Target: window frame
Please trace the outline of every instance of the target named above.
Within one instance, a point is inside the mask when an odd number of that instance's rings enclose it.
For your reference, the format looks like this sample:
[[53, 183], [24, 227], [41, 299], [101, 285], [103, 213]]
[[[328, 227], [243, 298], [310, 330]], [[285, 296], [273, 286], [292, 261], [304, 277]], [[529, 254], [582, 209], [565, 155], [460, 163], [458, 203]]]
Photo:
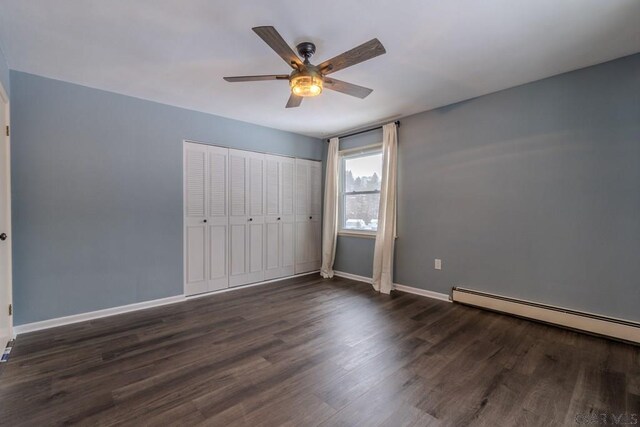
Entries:
[[356, 148], [341, 150], [338, 153], [339, 160], [338, 194], [339, 200], [338, 205], [338, 215], [339, 219], [338, 230], [338, 235], [367, 238], [375, 239], [377, 231], [373, 230], [361, 230], [344, 228], [345, 220], [345, 214], [346, 196], [351, 195], [380, 194], [380, 191], [373, 190], [352, 192], [347, 193], [345, 187], [345, 160], [352, 158], [365, 157], [374, 154], [382, 154], [382, 142], [378, 143]]

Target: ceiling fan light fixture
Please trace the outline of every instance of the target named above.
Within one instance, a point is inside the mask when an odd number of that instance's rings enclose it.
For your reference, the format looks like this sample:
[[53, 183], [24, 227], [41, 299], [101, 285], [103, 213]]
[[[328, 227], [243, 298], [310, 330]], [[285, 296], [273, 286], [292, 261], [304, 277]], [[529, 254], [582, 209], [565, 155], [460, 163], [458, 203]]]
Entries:
[[311, 71], [295, 73], [290, 78], [291, 91], [295, 96], [310, 97], [317, 96], [321, 94], [323, 87], [323, 82], [322, 78], [318, 73]]
[[314, 43], [307, 41], [296, 44], [297, 55], [273, 26], [259, 26], [252, 29], [268, 46], [294, 70], [289, 74], [252, 75], [223, 77], [227, 82], [246, 82], [276, 80], [289, 80], [291, 94], [285, 108], [294, 108], [300, 106], [304, 97], [314, 97], [321, 94], [325, 85], [327, 89], [339, 92], [362, 99], [366, 98], [373, 90], [368, 88], [331, 78], [324, 78], [329, 74], [363, 62], [387, 52], [377, 37], [317, 65], [311, 64], [310, 59], [315, 53], [316, 48]]

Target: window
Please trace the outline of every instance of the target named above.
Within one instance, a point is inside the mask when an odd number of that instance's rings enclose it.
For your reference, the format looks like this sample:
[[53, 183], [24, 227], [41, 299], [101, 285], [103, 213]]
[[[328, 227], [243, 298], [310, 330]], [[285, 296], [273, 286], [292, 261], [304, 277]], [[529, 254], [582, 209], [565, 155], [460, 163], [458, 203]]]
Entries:
[[352, 150], [341, 152], [340, 167], [340, 231], [344, 233], [375, 234], [377, 229], [380, 194], [380, 186], [382, 166], [382, 157], [381, 146], [377, 145], [372, 147], [368, 147], [354, 151]]

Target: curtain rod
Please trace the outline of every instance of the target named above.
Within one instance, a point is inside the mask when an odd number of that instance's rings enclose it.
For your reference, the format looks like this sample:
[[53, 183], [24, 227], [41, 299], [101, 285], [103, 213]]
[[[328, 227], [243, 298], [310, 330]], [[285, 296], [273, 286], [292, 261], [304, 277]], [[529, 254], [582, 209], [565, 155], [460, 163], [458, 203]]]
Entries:
[[[339, 138], [345, 138], [350, 137], [369, 132], [376, 130], [382, 129], [382, 125], [366, 129], [352, 133], [340, 136], [337, 137]], [[400, 121], [398, 120], [394, 122], [398, 128], [400, 125]], [[325, 141], [330, 142], [330, 138]]]

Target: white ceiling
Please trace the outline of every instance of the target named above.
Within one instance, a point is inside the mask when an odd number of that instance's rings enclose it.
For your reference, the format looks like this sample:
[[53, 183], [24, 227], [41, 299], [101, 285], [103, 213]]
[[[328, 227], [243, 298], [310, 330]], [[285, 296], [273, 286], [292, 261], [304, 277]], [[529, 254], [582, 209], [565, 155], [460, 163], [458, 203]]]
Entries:
[[[419, 112], [612, 59], [640, 51], [640, 0], [395, 0], [326, 0], [322, 1], [264, 0], [217, 1], [213, 0], [0, 0], [0, 40], [10, 68], [18, 70], [312, 136], [325, 136], [384, 120]], [[286, 81], [227, 83], [221, 77], [230, 75], [288, 73], [291, 69], [251, 30], [251, 26], [274, 25], [291, 45], [308, 39], [317, 45], [315, 64], [377, 36], [388, 53], [335, 74], [336, 78], [375, 89], [364, 101], [327, 90], [320, 97], [305, 100], [299, 109], [284, 109], [289, 93]]]

